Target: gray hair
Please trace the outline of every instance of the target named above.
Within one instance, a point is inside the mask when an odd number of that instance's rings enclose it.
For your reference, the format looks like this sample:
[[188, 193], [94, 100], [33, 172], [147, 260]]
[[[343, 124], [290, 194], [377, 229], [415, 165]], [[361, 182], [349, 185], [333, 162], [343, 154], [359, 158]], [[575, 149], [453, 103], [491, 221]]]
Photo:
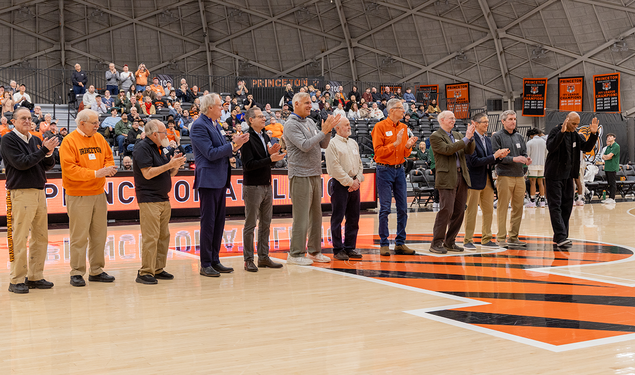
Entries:
[[96, 116], [98, 119], [99, 115], [95, 110], [89, 109], [84, 109], [78, 113], [75, 119], [76, 125], [79, 126], [82, 121], [84, 122], [88, 122], [92, 116]]
[[506, 121], [508, 117], [512, 115], [516, 115], [516, 112], [513, 110], [507, 110], [503, 112], [502, 112], [500, 116], [500, 118], [501, 122]]
[[343, 126], [347, 123], [351, 124], [350, 123], [350, 120], [346, 117], [341, 117], [339, 121], [335, 126], [337, 128], [341, 126]]
[[[27, 107], [21, 106], [20, 105], [13, 113], [13, 117], [11, 118], [17, 118], [17, 113], [22, 110], [24, 110], [28, 111], [29, 115], [29, 120], [30, 118], [31, 113], [30, 111]], [[6, 120], [8, 119], [4, 116], [1, 117]]]
[[144, 131], [146, 134], [146, 136], [149, 136], [153, 134], [158, 132], [159, 130], [160, 125], [164, 124], [160, 121], [156, 119], [152, 119], [145, 124]]
[[480, 122], [481, 121], [483, 117], [487, 117], [486, 113], [484, 112], [479, 112], [472, 117], [472, 121], [476, 122]]
[[438, 120], [444, 119], [449, 116], [452, 115], [453, 117], [454, 113], [452, 111], [446, 110], [439, 113], [439, 115], [437, 117]]
[[310, 95], [308, 93], [304, 92], [299, 92], [295, 94], [292, 100], [293, 105], [295, 105], [296, 102], [299, 102], [303, 99], [301, 98], [309, 97], [310, 99]]
[[216, 103], [220, 104], [221, 100], [219, 94], [215, 93], [211, 93], [204, 96], [200, 97], [200, 113], [205, 114], [208, 112], [209, 107], [213, 106]]
[[246, 120], [249, 126], [250, 125], [251, 126], [252, 121], [250, 120], [256, 117], [256, 111], [261, 111], [261, 109], [257, 107], [253, 106], [248, 109], [245, 115]]
[[388, 112], [390, 112], [390, 111], [395, 105], [400, 104], [401, 104], [401, 101], [398, 99], [391, 99], [387, 102], [386, 107]]

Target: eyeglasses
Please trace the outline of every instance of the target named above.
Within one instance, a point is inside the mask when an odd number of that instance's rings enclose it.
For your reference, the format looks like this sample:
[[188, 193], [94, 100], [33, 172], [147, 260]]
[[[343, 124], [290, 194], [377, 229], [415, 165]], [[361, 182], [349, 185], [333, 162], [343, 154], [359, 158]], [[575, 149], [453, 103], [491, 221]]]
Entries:
[[489, 123], [488, 119], [487, 121], [481, 121], [478, 123], [483, 124], [489, 124]]
[[266, 116], [262, 115], [259, 115], [254, 117], [258, 118], [266, 118]]

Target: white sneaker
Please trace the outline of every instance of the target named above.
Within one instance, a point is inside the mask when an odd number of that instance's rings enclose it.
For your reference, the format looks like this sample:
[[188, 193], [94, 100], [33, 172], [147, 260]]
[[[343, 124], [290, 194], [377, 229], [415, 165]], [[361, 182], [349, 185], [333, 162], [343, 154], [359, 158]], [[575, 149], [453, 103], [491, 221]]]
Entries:
[[546, 200], [542, 200], [539, 202], [539, 206], [542, 208], [545, 208], [546, 206]]
[[529, 202], [525, 204], [525, 207], [528, 208], [536, 208], [536, 203], [534, 202], [529, 201]]
[[583, 200], [581, 199], [577, 199], [579, 200], [575, 201], [575, 205], [578, 206], [584, 206], [585, 204]]
[[602, 203], [607, 204], [614, 204], [616, 203], [614, 199], [608, 198], [606, 200], [602, 201]]
[[438, 209], [439, 207], [439, 203], [433, 203], [433, 209]]
[[330, 258], [326, 256], [321, 253], [317, 253], [316, 255], [313, 255], [309, 253], [307, 256], [308, 259], [314, 262], [323, 263], [327, 263], [331, 262], [331, 258]]
[[304, 256], [296, 257], [292, 257], [290, 253], [287, 258], [287, 264], [303, 266], [309, 266], [313, 264], [312, 260]]

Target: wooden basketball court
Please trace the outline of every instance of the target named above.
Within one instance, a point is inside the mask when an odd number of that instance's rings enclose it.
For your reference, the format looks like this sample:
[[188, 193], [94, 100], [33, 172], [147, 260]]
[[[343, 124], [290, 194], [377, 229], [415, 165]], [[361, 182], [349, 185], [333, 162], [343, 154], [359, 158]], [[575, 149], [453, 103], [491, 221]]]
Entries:
[[[635, 372], [635, 279], [632, 244], [635, 202], [608, 206], [597, 204], [574, 208], [570, 231], [575, 245], [566, 252], [552, 249], [548, 209], [525, 209], [521, 232], [529, 243], [528, 249], [466, 252], [441, 256], [427, 252], [435, 214], [431, 212], [410, 212], [408, 224], [408, 244], [421, 252], [418, 256], [378, 256], [377, 214], [362, 215], [358, 245], [364, 254], [363, 261], [337, 261], [312, 267], [291, 266], [248, 273], [242, 269], [242, 220], [226, 222], [224, 264], [234, 266], [236, 272], [208, 279], [198, 275], [199, 222], [171, 224], [172, 246], [166, 270], [177, 278], [151, 286], [134, 283], [139, 263], [139, 226], [110, 226], [106, 270], [118, 279], [112, 284], [90, 283], [81, 289], [69, 286], [68, 230], [52, 230], [45, 277], [56, 284], [52, 290], [32, 290], [25, 296], [7, 292], [9, 267], [5, 233], [0, 241], [0, 281], [0, 374], [468, 374], [627, 374]], [[273, 219], [270, 244], [273, 257], [286, 259], [291, 219]], [[331, 253], [329, 216], [323, 219], [324, 253]], [[396, 228], [395, 214], [389, 218], [392, 232]]]

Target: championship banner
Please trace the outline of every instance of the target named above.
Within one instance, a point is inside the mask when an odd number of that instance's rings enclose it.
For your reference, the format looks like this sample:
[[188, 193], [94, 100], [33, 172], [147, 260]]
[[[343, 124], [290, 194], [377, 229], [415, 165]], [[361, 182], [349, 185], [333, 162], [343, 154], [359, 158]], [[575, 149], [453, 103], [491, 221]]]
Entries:
[[523, 78], [523, 100], [522, 115], [532, 117], [544, 117], [546, 112], [545, 105], [546, 105], [547, 83], [547, 78]]
[[[172, 76], [164, 74], [156, 74], [158, 75], [154, 75], [158, 78], [160, 86], [166, 87], [168, 82], [174, 87], [174, 82]], [[170, 94], [166, 92], [166, 96]]]
[[418, 102], [427, 103], [435, 98], [438, 101], [439, 85], [420, 85], [416, 87], [416, 99]]
[[[122, 177], [110, 177], [106, 179], [105, 191], [108, 205], [108, 211], [125, 211], [138, 210], [138, 203], [136, 198], [133, 175]], [[184, 209], [199, 208], [199, 201], [198, 190], [194, 189], [194, 175], [172, 176], [172, 189], [169, 194], [171, 209]], [[64, 191], [61, 178], [49, 178], [45, 186], [48, 214], [63, 214], [67, 212]], [[273, 206], [293, 205], [290, 198], [289, 180], [288, 175], [278, 175], [272, 174]], [[226, 193], [226, 207], [244, 207], [242, 183], [243, 175], [231, 175], [231, 184]], [[365, 178], [360, 187], [360, 202], [375, 202], [376, 193], [375, 186], [375, 173], [364, 173]], [[322, 203], [330, 203], [330, 197], [328, 193], [327, 184], [331, 177], [327, 174], [322, 174]], [[6, 204], [0, 204], [0, 216], [6, 216]], [[0, 187], [0, 196], [6, 196], [6, 190], [4, 182]]]
[[612, 74], [595, 75], [593, 76], [594, 86], [594, 112], [621, 112], [620, 93], [620, 73], [610, 73]]
[[564, 111], [568, 112], [572, 111], [579, 112], [583, 111], [584, 80], [584, 77], [579, 77], [559, 78], [558, 85], [559, 111]]
[[456, 118], [464, 119], [470, 117], [469, 112], [469, 105], [470, 101], [469, 90], [469, 81], [464, 83], [448, 84], [445, 85], [446, 101], [447, 99], [446, 109], [453, 112]]

